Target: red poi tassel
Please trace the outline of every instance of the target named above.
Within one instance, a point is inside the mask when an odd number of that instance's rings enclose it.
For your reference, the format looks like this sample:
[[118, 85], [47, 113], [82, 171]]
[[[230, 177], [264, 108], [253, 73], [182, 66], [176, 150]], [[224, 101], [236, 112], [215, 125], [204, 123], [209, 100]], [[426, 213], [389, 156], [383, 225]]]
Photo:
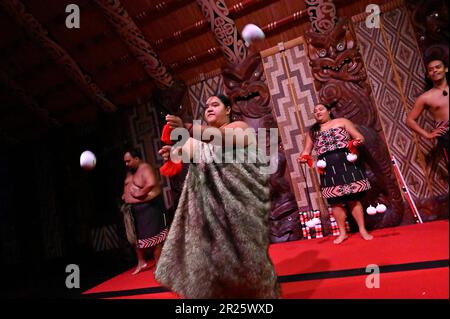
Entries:
[[[161, 175], [169, 177], [179, 174], [182, 170], [182, 163], [180, 162], [176, 163], [169, 159], [161, 168], [160, 166], [160, 171]], [[161, 138], [162, 142], [168, 145], [172, 145], [173, 143], [170, 138], [170, 135], [172, 131], [172, 129], [167, 123], [163, 128]]]
[[354, 154], [358, 154], [358, 151], [356, 146], [354, 145], [355, 141], [356, 140], [353, 140], [349, 141], [347, 148], [348, 148], [350, 152]]
[[160, 173], [164, 176], [170, 177], [179, 174], [182, 170], [182, 163], [180, 162], [176, 163], [170, 160], [170, 159], [161, 167], [160, 168]]
[[311, 169], [313, 165], [313, 158], [309, 155], [304, 155], [299, 158], [299, 159], [303, 160], [307, 160], [307, 164]]

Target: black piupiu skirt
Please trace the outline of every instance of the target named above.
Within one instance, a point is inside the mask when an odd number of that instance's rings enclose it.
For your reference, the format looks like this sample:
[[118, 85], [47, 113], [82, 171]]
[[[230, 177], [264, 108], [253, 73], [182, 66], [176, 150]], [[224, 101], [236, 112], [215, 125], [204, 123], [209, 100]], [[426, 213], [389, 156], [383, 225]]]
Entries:
[[168, 232], [168, 228], [165, 208], [162, 196], [160, 195], [149, 201], [141, 203], [132, 204], [131, 207], [134, 219], [137, 239], [137, 248], [146, 248], [154, 246], [164, 241]]
[[319, 159], [322, 159], [326, 161], [325, 173], [320, 175], [321, 188], [323, 197], [327, 199], [328, 203], [332, 205], [334, 204], [343, 203], [353, 200], [359, 200], [364, 195], [365, 191], [371, 187], [363, 166], [359, 158], [353, 163], [348, 161], [346, 157], [349, 152], [347, 148], [327, 152], [319, 156]]

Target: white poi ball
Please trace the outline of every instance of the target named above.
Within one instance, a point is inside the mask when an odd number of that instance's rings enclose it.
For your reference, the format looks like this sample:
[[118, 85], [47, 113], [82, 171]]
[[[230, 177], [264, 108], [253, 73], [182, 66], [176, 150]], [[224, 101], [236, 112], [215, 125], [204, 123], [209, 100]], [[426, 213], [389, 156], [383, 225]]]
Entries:
[[248, 24], [246, 25], [245, 25], [241, 33], [243, 39], [244, 39], [246, 46], [249, 46], [253, 41], [257, 40], [261, 40], [265, 38], [265, 35], [261, 28], [260, 28], [254, 24]]
[[80, 165], [83, 169], [88, 170], [92, 170], [96, 165], [96, 156], [90, 151], [85, 151], [81, 154], [80, 159]]
[[378, 204], [376, 207], [377, 214], [378, 213], [384, 213], [387, 209], [387, 207], [383, 204]]
[[358, 156], [356, 154], [350, 153], [349, 153], [346, 158], [348, 158], [346, 159], [350, 162], [355, 162], [357, 160]]
[[367, 214], [370, 215], [375, 215], [377, 213], [376, 208], [371, 205], [366, 209]]
[[315, 224], [313, 220], [310, 220], [305, 223], [308, 228], [312, 228], [315, 227]]
[[326, 166], [326, 162], [323, 160], [318, 160], [316, 165], [317, 165], [318, 168], [325, 168]]
[[321, 223], [321, 220], [318, 218], [316, 217], [311, 220], [314, 222], [314, 225], [317, 225]]

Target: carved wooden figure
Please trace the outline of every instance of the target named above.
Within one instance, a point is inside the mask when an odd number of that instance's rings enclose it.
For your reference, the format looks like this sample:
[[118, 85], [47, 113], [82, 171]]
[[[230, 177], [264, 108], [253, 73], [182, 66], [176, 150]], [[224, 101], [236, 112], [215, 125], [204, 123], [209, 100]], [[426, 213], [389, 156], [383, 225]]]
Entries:
[[[272, 113], [272, 107], [269, 90], [265, 82], [265, 78], [260, 53], [249, 53], [246, 59], [239, 63], [226, 65], [223, 69], [223, 75], [225, 91], [233, 103], [233, 110], [234, 119], [244, 121], [257, 132], [259, 128], [277, 128], [276, 121]], [[282, 145], [279, 139], [278, 160], [278, 166], [277, 170], [270, 178], [269, 185], [272, 204], [271, 221], [271, 242], [280, 242], [301, 239], [301, 228], [299, 223], [298, 210], [294, 194], [290, 186], [289, 176], [286, 170], [286, 159]], [[267, 139], [266, 144], [269, 148], [269, 135], [267, 131], [266, 137]]]

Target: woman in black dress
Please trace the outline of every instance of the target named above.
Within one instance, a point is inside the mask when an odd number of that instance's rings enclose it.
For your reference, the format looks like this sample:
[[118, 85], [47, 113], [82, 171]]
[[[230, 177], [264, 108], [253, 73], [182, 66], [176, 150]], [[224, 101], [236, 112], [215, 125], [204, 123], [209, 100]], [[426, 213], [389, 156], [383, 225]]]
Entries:
[[339, 244], [343, 241], [348, 238], [345, 225], [346, 215], [346, 208], [349, 208], [358, 226], [361, 236], [366, 240], [370, 240], [374, 237], [368, 233], [364, 224], [364, 216], [363, 207], [360, 200], [364, 195], [366, 190], [370, 189], [370, 184], [367, 178], [362, 163], [358, 160], [354, 162], [347, 161], [347, 154], [349, 153], [348, 144], [353, 139], [353, 145], [357, 147], [364, 143], [364, 137], [356, 128], [352, 122], [344, 118], [334, 118], [332, 114], [330, 105], [319, 104], [314, 107], [314, 116], [317, 122], [312, 126], [309, 133], [306, 137], [305, 147], [298, 160], [302, 163], [306, 163], [306, 159], [310, 154], [314, 148], [319, 160], [323, 160], [327, 163], [320, 177], [322, 194], [331, 206], [333, 214], [337, 222], [339, 228], [340, 234], [334, 241], [335, 244]]

